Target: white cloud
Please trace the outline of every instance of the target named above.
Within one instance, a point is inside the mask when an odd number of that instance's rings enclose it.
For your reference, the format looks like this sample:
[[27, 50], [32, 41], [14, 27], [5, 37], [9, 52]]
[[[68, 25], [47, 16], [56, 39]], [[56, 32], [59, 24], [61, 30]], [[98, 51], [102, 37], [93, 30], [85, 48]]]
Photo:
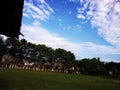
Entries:
[[[110, 43], [116, 47], [120, 50], [120, 1], [118, 0], [100, 0], [102, 1], [96, 0], [85, 0], [85, 1], [86, 2], [82, 3], [83, 1], [81, 2], [83, 5], [83, 7], [77, 8], [78, 13], [77, 17], [80, 19], [85, 19], [90, 20], [91, 24], [93, 27], [97, 27], [98, 29], [98, 34], [102, 36], [106, 41]], [[88, 5], [89, 2], [89, 7]], [[84, 16], [83, 14], [84, 12]]]
[[66, 39], [61, 37], [57, 34], [49, 32], [49, 31], [42, 27], [35, 25], [32, 26], [23, 24], [22, 28], [22, 32], [23, 32], [25, 36], [24, 37], [20, 37], [20, 39], [25, 38], [27, 41], [38, 44], [44, 44], [50, 47], [55, 48], [62, 48], [70, 51], [75, 52], [76, 45], [72, 43]]
[[77, 17], [79, 19], [85, 19], [85, 16], [81, 14], [78, 14]]
[[43, 21], [47, 20], [47, 18], [48, 20], [50, 15], [53, 11], [54, 12], [52, 8], [44, 1], [46, 0], [36, 0], [34, 4], [34, 0], [28, 0], [26, 1], [25, 1], [24, 5], [24, 9], [23, 16], [29, 18], [37, 19]]
[[80, 0], [80, 2], [83, 2], [83, 0]]
[[31, 25], [27, 25], [23, 24], [22, 27], [22, 32], [23, 32], [25, 36], [24, 37], [20, 37], [20, 39], [25, 38], [27, 41], [38, 44], [44, 44], [50, 47], [55, 48], [62, 48], [66, 50], [70, 51], [74, 53], [77, 59], [80, 58], [89, 57], [96, 56], [94, 55], [98, 56], [103, 55], [120, 53], [118, 50], [115, 50], [117, 49], [110, 46], [108, 46], [98, 45], [91, 42], [81, 43], [74, 43], [65, 38], [62, 37], [55, 33], [50, 32], [46, 29], [40, 26], [40, 24], [39, 24], [36, 22], [34, 22], [38, 24], [36, 24], [32, 23], [34, 24], [30, 26]]
[[79, 2], [79, 0], [69, 0], [69, 2]]
[[[51, 13], [54, 12], [52, 8], [44, 1], [46, 0], [36, 0], [37, 4], [35, 7], [33, 0], [29, 0], [27, 1], [29, 2], [25, 1], [25, 6], [23, 15], [25, 16], [23, 17], [31, 18], [35, 19], [32, 26], [24, 24], [22, 26], [22, 32], [23, 32], [25, 36], [24, 38], [31, 42], [39, 44], [45, 44], [50, 47], [55, 48], [62, 48], [66, 50], [68, 50], [72, 52], [76, 55], [77, 58], [91, 58], [94, 56], [104, 56], [104, 55], [108, 56], [112, 54], [120, 54], [120, 48], [118, 48], [120, 45], [120, 9], [118, 9], [120, 4], [120, 3], [113, 2], [113, 0], [100, 0], [102, 1], [97, 0], [68, 0], [71, 2], [76, 2], [81, 1], [82, 4], [85, 1], [87, 2], [83, 5], [83, 8], [78, 8], [77, 6], [78, 15], [76, 16], [80, 19], [86, 19], [90, 20], [92, 26], [94, 27], [98, 27], [98, 34], [102, 36], [103, 36], [104, 39], [110, 43], [116, 46], [116, 47], [100, 45], [95, 44], [91, 42], [79, 43], [74, 43], [65, 38], [62, 37], [55, 33], [50, 32], [46, 29], [40, 26], [40, 22], [37, 21], [39, 20], [44, 21], [48, 19]], [[67, 30], [68, 30], [72, 28], [71, 26], [67, 26], [63, 28]], [[61, 18], [57, 20], [60, 22], [62, 22]], [[85, 12], [87, 8], [89, 8], [89, 11]], [[76, 27], [80, 28], [79, 24], [78, 26], [77, 24]], [[86, 16], [83, 15], [83, 13], [86, 13]], [[90, 6], [88, 7], [88, 3], [90, 3]], [[22, 38], [24, 37], [19, 37]]]

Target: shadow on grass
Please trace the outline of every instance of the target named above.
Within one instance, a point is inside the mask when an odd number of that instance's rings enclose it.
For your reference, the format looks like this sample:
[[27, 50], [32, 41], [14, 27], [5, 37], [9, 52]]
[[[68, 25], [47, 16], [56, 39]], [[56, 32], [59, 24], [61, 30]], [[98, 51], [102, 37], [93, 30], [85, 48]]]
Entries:
[[50, 90], [52, 89], [47, 89], [35, 88], [26, 88], [28, 87], [24, 88], [26, 87], [22, 87], [20, 88], [16, 88], [13, 90]]
[[0, 78], [0, 90], [8, 90], [8, 82], [5, 80]]

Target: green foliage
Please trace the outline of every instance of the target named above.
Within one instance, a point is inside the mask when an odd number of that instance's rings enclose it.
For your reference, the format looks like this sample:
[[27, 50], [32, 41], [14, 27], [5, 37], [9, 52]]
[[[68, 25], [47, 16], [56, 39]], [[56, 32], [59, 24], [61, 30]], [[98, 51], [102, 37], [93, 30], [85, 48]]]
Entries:
[[72, 52], [68, 51], [65, 50], [60, 48], [56, 49], [54, 49], [43, 44], [39, 44], [37, 45], [30, 42], [26, 42], [28, 41], [24, 39], [20, 40], [12, 38], [7, 38], [5, 41], [0, 35], [0, 61], [4, 54], [9, 53], [14, 56], [20, 58], [21, 60], [24, 59], [28, 59], [34, 62], [38, 62], [41, 66], [44, 64], [48, 64], [52, 66], [52, 64], [57, 63], [58, 63], [62, 64], [62, 68], [63, 66], [65, 71], [65, 69], [70, 70], [72, 68], [74, 68], [74, 71], [78, 71], [82, 73], [82, 74], [97, 75], [110, 75], [108, 74], [120, 76], [120, 63], [111, 62], [105, 63], [100, 61], [100, 58], [93, 58], [91, 59], [87, 58], [80, 60], [75, 60], [75, 56]]
[[59, 60], [57, 61], [62, 60], [64, 62], [69, 62], [67, 63], [74, 61], [75, 59], [75, 58], [74, 54], [69, 51], [67, 51], [63, 49], [57, 48], [59, 49], [56, 49], [54, 54], [56, 55], [56, 60]]
[[111, 72], [112, 72], [113, 75], [119, 75], [120, 77], [120, 63], [110, 62], [108, 64], [107, 62], [105, 66], [106, 68], [108, 73]]
[[79, 61], [79, 66], [81, 73], [85, 74], [96, 75], [104, 75], [106, 70], [105, 71], [104, 63], [102, 62], [100, 62], [99, 58], [94, 58], [90, 59], [83, 59]]
[[2, 57], [6, 51], [4, 42], [2, 37], [0, 35], [0, 62]]
[[[22, 59], [28, 59], [34, 62], [38, 62], [42, 64], [47, 63], [54, 63], [60, 61], [58, 62], [65, 63], [66, 66], [70, 65], [75, 61], [75, 57], [74, 54], [69, 51], [63, 50], [65, 49], [60, 49], [60, 48], [55, 50], [43, 44], [39, 44], [37, 45], [30, 42], [28, 42], [24, 39], [20, 40], [12, 38], [7, 38], [5, 41], [5, 43], [3, 43], [2, 39], [0, 39], [0, 44], [1, 48], [2, 48], [3, 44], [5, 45], [4, 49], [0, 51], [1, 54], [2, 52], [4, 56], [4, 54], [3, 51], [4, 50], [4, 52], [8, 53], [9, 53], [14, 56]], [[1, 56], [2, 58], [2, 55]]]

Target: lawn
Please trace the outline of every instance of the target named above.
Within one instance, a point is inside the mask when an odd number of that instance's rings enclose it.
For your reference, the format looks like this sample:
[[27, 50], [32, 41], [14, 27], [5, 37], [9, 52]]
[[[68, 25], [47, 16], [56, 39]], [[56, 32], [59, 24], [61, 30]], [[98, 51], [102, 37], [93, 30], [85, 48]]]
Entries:
[[67, 74], [59, 73], [48, 72], [34, 71], [28, 70], [10, 69], [0, 69], [0, 90], [120, 90], [120, 81], [118, 80], [114, 80], [106, 78], [98, 77], [94, 76], [80, 75]]

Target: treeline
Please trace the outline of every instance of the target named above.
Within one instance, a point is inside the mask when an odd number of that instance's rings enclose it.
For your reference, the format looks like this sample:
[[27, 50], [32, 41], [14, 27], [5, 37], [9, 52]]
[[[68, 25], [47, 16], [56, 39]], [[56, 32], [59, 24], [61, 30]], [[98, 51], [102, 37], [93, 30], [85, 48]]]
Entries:
[[65, 68], [68, 68], [69, 72], [73, 73], [78, 72], [82, 74], [97, 75], [115, 75], [120, 76], [120, 63], [112, 62], [104, 62], [100, 61], [100, 58], [93, 58], [91, 59], [87, 58], [79, 60], [77, 60], [75, 59], [75, 55], [71, 52], [60, 48], [56, 49], [54, 49], [43, 44], [37, 44], [37, 45], [30, 42], [28, 42], [24, 39], [20, 40], [11, 38], [7, 38], [5, 41], [0, 35], [0, 61], [2, 57], [5, 54], [9, 53], [14, 56], [21, 59], [28, 59], [34, 62], [37, 62], [42, 65], [43, 64], [54, 63], [58, 63], [58, 62], [64, 65]]
[[43, 44], [39, 44], [37, 45], [30, 42], [28, 42], [24, 39], [20, 40], [11, 38], [6, 38], [8, 39], [4, 40], [3, 39], [1, 36], [0, 43], [0, 57], [2, 58], [3, 55], [9, 53], [13, 56], [21, 59], [21, 60], [23, 59], [30, 60], [31, 62], [35, 62], [39, 63], [42, 67], [43, 63], [45, 66], [45, 64], [49, 64], [50, 66], [50, 64], [59, 63], [65, 66], [65, 68], [69, 68], [72, 67], [75, 60], [75, 57], [73, 53], [60, 48], [56, 49], [50, 48], [52, 47], [47, 47], [47, 46]]
[[112, 62], [104, 62], [100, 61], [100, 58], [98, 58], [86, 59], [88, 58], [77, 61], [78, 67], [79, 67], [82, 74], [97, 75], [120, 75], [120, 63]]

